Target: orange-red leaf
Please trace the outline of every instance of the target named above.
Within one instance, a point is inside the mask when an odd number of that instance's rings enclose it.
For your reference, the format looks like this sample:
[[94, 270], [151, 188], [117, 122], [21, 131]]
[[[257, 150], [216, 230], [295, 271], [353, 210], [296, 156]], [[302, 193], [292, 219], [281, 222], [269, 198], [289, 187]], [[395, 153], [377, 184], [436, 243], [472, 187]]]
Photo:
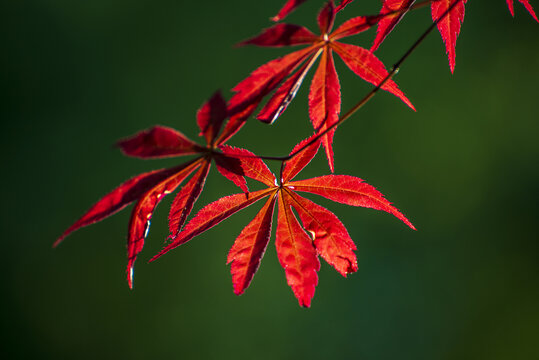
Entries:
[[177, 173], [161, 182], [146, 192], [138, 201], [131, 215], [129, 226], [127, 246], [128, 250], [128, 257], [127, 274], [129, 287], [132, 288], [133, 284], [133, 267], [138, 254], [142, 249], [144, 245], [144, 240], [149, 230], [150, 220], [157, 205], [162, 200], [164, 196], [174, 191], [193, 170], [200, 166], [200, 162], [194, 162]]
[[349, 205], [370, 208], [387, 212], [394, 215], [415, 231], [415, 228], [407, 218], [387, 200], [385, 199], [383, 195], [372, 186], [364, 182], [360, 178], [344, 175], [327, 175], [306, 180], [293, 181], [288, 184], [288, 188], [298, 191], [313, 193], [327, 198], [333, 201]]
[[437, 25], [439, 31], [444, 42], [451, 72], [453, 73], [455, 65], [455, 59], [456, 55], [455, 51], [456, 43], [464, 17], [465, 11], [465, 4], [467, 0], [438, 0], [431, 3], [432, 20], [435, 22], [445, 14], [456, 1], [458, 2], [449, 12]]
[[117, 144], [125, 155], [142, 158], [157, 158], [177, 156], [193, 154], [202, 150], [203, 148], [189, 139], [179, 131], [163, 126], [157, 126], [140, 132], [130, 137], [120, 141]]
[[[380, 45], [384, 40], [387, 36], [400, 21], [406, 13], [415, 2], [415, 0], [384, 0], [380, 15], [385, 15], [385, 16], [381, 18], [378, 24], [377, 33], [376, 37], [370, 50], [372, 52], [376, 51]], [[386, 15], [395, 11], [401, 11], [390, 15]]]
[[185, 227], [173, 241], [168, 245], [158, 254], [151, 259], [152, 262], [169, 251], [187, 242], [196, 236], [204, 232], [218, 224], [233, 214], [239, 211], [274, 192], [274, 189], [266, 189], [246, 194], [236, 194], [222, 198], [207, 205], [203, 208], [187, 223]]
[[318, 253], [343, 276], [358, 271], [357, 259], [354, 251], [356, 247], [342, 222], [330, 211], [290, 191], [288, 196], [292, 199], [291, 204], [298, 214], [305, 230], [310, 233]]
[[176, 196], [171, 206], [168, 219], [169, 223], [170, 238], [176, 237], [186, 220], [192, 209], [194, 204], [202, 191], [210, 168], [210, 162], [204, 161], [200, 168], [190, 180], [181, 189]]
[[278, 208], [278, 221], [276, 233], [276, 246], [278, 258], [285, 271], [287, 282], [298, 300], [300, 305], [306, 307], [310, 307], [311, 302], [318, 280], [317, 272], [320, 268], [320, 264], [312, 241], [303, 230], [292, 212], [288, 200], [281, 191], [279, 195]]
[[294, 156], [289, 160], [285, 163], [282, 174], [282, 183], [284, 184], [293, 179], [304, 167], [308, 165], [315, 156], [318, 151], [320, 144], [320, 140], [313, 141], [316, 135], [316, 134], [304, 140], [295, 146], [290, 154], [293, 154], [307, 144], [312, 143], [307, 146], [300, 152]]
[[[535, 21], [539, 22], [539, 20], [536, 15], [533, 9], [533, 8], [529, 2], [529, 0], [519, 0], [519, 1], [526, 9], [535, 20]], [[514, 9], [513, 0], [506, 0], [509, 10], [512, 16], [514, 16]]]
[[[378, 85], [388, 74], [382, 62], [373, 54], [367, 50], [357, 46], [337, 42], [333, 42], [332, 47], [338, 54], [349, 68], [360, 77], [366, 81], [374, 85]], [[390, 79], [380, 88], [391, 93], [399, 98], [411, 108], [415, 110], [413, 105], [398, 87], [395, 82]]]
[[[321, 132], [332, 126], [338, 121], [341, 108], [341, 97], [339, 80], [334, 65], [331, 49], [327, 49], [323, 53], [321, 57], [319, 66], [312, 80], [309, 96], [309, 116], [316, 132]], [[335, 128], [334, 128], [321, 137], [321, 141], [325, 149], [326, 154], [331, 172], [334, 172], [334, 162], [332, 145]]]
[[272, 221], [275, 201], [275, 196], [271, 196], [264, 206], [256, 216], [242, 231], [235, 241], [228, 254], [227, 260], [227, 264], [231, 264], [231, 270], [234, 293], [240, 296], [249, 285], [260, 264], [270, 238]]

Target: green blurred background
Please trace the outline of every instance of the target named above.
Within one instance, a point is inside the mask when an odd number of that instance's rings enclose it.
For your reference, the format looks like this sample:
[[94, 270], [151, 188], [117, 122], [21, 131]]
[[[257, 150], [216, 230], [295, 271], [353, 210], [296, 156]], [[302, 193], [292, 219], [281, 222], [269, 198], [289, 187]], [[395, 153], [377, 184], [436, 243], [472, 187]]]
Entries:
[[[236, 236], [261, 205], [257, 204], [154, 263], [146, 263], [161, 247], [167, 234], [166, 219], [170, 198], [158, 207], [145, 248], [137, 263], [134, 291], [129, 291], [125, 278], [125, 241], [129, 210], [72, 235], [57, 249], [50, 248], [55, 239], [102, 195], [133, 174], [175, 164], [178, 160], [143, 161], [122, 156], [112, 145], [119, 139], [156, 124], [171, 126], [196, 139], [195, 110], [219, 87], [225, 93], [260, 64], [285, 53], [289, 49], [232, 48], [235, 43], [265, 28], [284, 1], [125, 1], [21, 0], [0, 4], [2, 106], [3, 202], [1, 218], [4, 244], [1, 271], [1, 351], [10, 358], [71, 359], [157, 358], [240, 359], [355, 358], [364, 359], [539, 359], [539, 272], [537, 232], [538, 137], [539, 27], [517, 2], [515, 19], [511, 18], [504, 1], [469, 1], [458, 47], [456, 73], [451, 77], [439, 34], [434, 32], [403, 66], [396, 80], [418, 109], [415, 114], [393, 96], [382, 93], [338, 130], [335, 139], [336, 173], [359, 176], [377, 187], [412, 220], [419, 230], [414, 233], [389, 214], [316, 200], [338, 214], [358, 245], [359, 271], [345, 279], [323, 262], [316, 294], [311, 309], [300, 308], [286, 282], [272, 243], [250, 288], [242, 297], [234, 296], [225, 257]], [[283, 155], [310, 132], [306, 99], [310, 76], [295, 101], [272, 128], [252, 120], [230, 143], [262, 154]], [[376, 53], [389, 67], [432, 21], [425, 8], [409, 15]], [[336, 60], [343, 92], [343, 110], [350, 108], [370, 88]], [[197, 208], [237, 189], [212, 172]], [[315, 30], [315, 15], [323, 1], [310, 0], [289, 18]], [[337, 18], [337, 25], [350, 16], [377, 12], [378, 1], [357, 1]], [[301, 176], [309, 177], [329, 173], [322, 152]], [[375, 32], [371, 31], [346, 41], [369, 48]]]

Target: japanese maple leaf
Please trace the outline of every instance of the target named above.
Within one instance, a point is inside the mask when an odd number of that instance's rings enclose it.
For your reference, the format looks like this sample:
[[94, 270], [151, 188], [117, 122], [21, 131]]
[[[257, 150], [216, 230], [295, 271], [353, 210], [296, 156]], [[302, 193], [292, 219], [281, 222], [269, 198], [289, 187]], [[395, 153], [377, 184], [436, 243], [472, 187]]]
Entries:
[[[336, 13], [333, 1], [329, 1], [318, 15], [318, 23], [321, 34], [317, 36], [305, 27], [281, 23], [268, 28], [259, 35], [241, 43], [263, 46], [277, 47], [293, 45], [308, 44], [307, 48], [293, 52], [281, 58], [268, 62], [252, 72], [250, 76], [239, 83], [233, 90], [236, 94], [230, 99], [229, 106], [233, 118], [238, 117], [244, 118], [252, 113], [261, 100], [274, 89], [290, 74], [289, 78], [279, 87], [257, 116], [262, 122], [273, 123], [293, 99], [307, 72], [319, 56], [320, 62], [312, 81], [309, 96], [309, 117], [316, 132], [324, 131], [335, 124], [339, 118], [341, 103], [340, 85], [333, 59], [333, 53], [337, 54], [354, 73], [368, 82], [378, 85], [388, 74], [382, 62], [369, 51], [358, 46], [342, 43], [337, 40], [365, 31], [377, 22], [378, 17], [355, 17], [345, 22], [334, 31], [331, 31]], [[335, 127], [321, 138], [328, 159], [329, 167], [333, 173], [334, 167], [332, 144]], [[415, 110], [412, 104], [392, 80], [388, 80], [382, 87], [399, 98]]]
[[[444, 42], [451, 72], [454, 72], [456, 52], [455, 51], [456, 43], [464, 17], [465, 7], [466, 0], [433, 0], [431, 3], [431, 13], [434, 23], [440, 19], [437, 25], [438, 30]], [[377, 34], [370, 51], [375, 51], [412, 6], [416, 0], [384, 0], [380, 14], [381, 18], [378, 23]], [[456, 1], [457, 4], [453, 5]]]
[[380, 15], [387, 15], [382, 17], [378, 23], [377, 34], [372, 46], [370, 50], [373, 52], [377, 50], [380, 45], [384, 40], [387, 36], [400, 21], [406, 13], [415, 2], [415, 0], [384, 0]]
[[[285, 270], [286, 279], [301, 306], [309, 307], [318, 281], [317, 272], [320, 268], [319, 255], [344, 276], [357, 270], [356, 247], [344, 226], [336, 216], [328, 210], [299, 195], [298, 192], [312, 193], [340, 203], [382, 210], [394, 215], [414, 230], [413, 225], [376, 189], [359, 178], [345, 175], [331, 175], [318, 177], [306, 180], [292, 181], [297, 174], [308, 164], [318, 151], [320, 142], [316, 141], [286, 163], [283, 169], [280, 184], [262, 160], [258, 159], [243, 160], [245, 175], [265, 184], [268, 188], [250, 193], [247, 198], [244, 193], [224, 197], [206, 206], [196, 214], [173, 242], [164, 248], [152, 261], [173, 249], [183, 244], [216, 225], [233, 214], [266, 197], [266, 203], [252, 221], [241, 231], [227, 257], [227, 263], [231, 265], [232, 282], [235, 294], [241, 295], [249, 285], [259, 266], [270, 238], [274, 206], [278, 204], [276, 239], [275, 243], [279, 261]], [[299, 150], [312, 139], [307, 139], [296, 146], [293, 151]], [[292, 210], [299, 216], [300, 223]]]
[[[271, 20], [276, 22], [282, 20], [298, 7], [300, 5], [306, 1], [307, 0], [288, 0], [284, 5], [279, 11], [277, 15], [271, 18]], [[336, 9], [336, 11], [340, 11], [342, 9], [347, 5], [353, 1], [354, 0], [342, 0], [339, 5]]]
[[[460, 32], [461, 25], [464, 19], [465, 9], [465, 4], [468, 0], [438, 0], [431, 3], [432, 20], [435, 22], [443, 16], [451, 8], [449, 12], [442, 20], [438, 22], [437, 26], [445, 45], [449, 62], [449, 66], [452, 73], [454, 72], [456, 52], [455, 53], [456, 42]], [[453, 6], [456, 1], [458, 3]]]
[[129, 223], [127, 246], [128, 250], [128, 261], [127, 270], [129, 287], [133, 287], [133, 267], [138, 253], [142, 250], [145, 238], [148, 232], [151, 218], [156, 207], [164, 197], [174, 191], [194, 172], [193, 176], [180, 190], [172, 203], [169, 215], [169, 228], [172, 239], [179, 232], [202, 190], [211, 165], [211, 159], [215, 160], [219, 172], [248, 193], [240, 162], [235, 158], [226, 154], [254, 155], [246, 150], [229, 147], [215, 140], [227, 115], [226, 103], [218, 92], [197, 112], [197, 123], [207, 143], [206, 147], [196, 144], [181, 133], [168, 127], [156, 126], [119, 142], [118, 145], [125, 155], [146, 159], [171, 157], [198, 154], [198, 158], [173, 168], [153, 171], [135, 176], [120, 185], [102, 198], [60, 236], [54, 244], [55, 247], [68, 235], [78, 229], [102, 220], [121, 210], [132, 202], [136, 201]]
[[[526, 9], [531, 15], [535, 20], [535, 21], [539, 22], [539, 20], [536, 15], [531, 5], [528, 0], [519, 0], [519, 1]], [[514, 17], [514, 9], [513, 0], [506, 0], [509, 10], [512, 16]]]

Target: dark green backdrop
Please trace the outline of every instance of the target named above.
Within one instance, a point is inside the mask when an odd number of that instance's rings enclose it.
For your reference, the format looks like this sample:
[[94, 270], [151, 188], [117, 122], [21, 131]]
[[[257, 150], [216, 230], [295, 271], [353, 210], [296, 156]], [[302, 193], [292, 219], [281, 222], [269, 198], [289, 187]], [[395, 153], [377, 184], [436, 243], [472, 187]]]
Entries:
[[[284, 1], [127, 1], [19, 0], [1, 4], [2, 172], [1, 350], [10, 358], [71, 359], [157, 358], [314, 359], [343, 358], [378, 359], [538, 359], [539, 308], [537, 227], [538, 139], [539, 27], [517, 2], [515, 19], [511, 18], [504, 1], [469, 1], [457, 53], [456, 73], [451, 77], [440, 36], [434, 32], [402, 68], [396, 80], [418, 109], [416, 114], [388, 93], [381, 94], [338, 130], [335, 139], [336, 173], [359, 176], [377, 187], [412, 220], [419, 230], [415, 233], [388, 214], [319, 201], [340, 216], [358, 246], [360, 270], [345, 280], [324, 262], [312, 309], [300, 308], [285, 280], [272, 243], [251, 286], [241, 298], [233, 295], [226, 255], [236, 236], [261, 205], [256, 205], [152, 264], [146, 263], [164, 244], [168, 200], [157, 209], [146, 247], [137, 262], [134, 291], [130, 291], [125, 280], [125, 241], [129, 210], [70, 236], [57, 250], [50, 249], [55, 238], [101, 196], [131, 175], [177, 163], [173, 160], [145, 161], [123, 157], [112, 145], [118, 139], [155, 124], [171, 126], [196, 139], [195, 111], [219, 87], [230, 97], [230, 88], [260, 64], [286, 52], [282, 49], [232, 48], [235, 43], [260, 31]], [[285, 115], [271, 128], [252, 120], [231, 143], [260, 153], [282, 155], [309, 132], [306, 83]], [[389, 67], [431, 22], [427, 9], [410, 14], [377, 54]], [[337, 60], [345, 111], [370, 89]], [[238, 190], [213, 172], [197, 207]], [[310, 0], [289, 19], [315, 30], [315, 14], [323, 2]], [[377, 1], [357, 1], [336, 20], [378, 11]], [[329, 172], [323, 156], [318, 157], [302, 176], [316, 176]], [[348, 41], [368, 47], [374, 35], [372, 30]]]

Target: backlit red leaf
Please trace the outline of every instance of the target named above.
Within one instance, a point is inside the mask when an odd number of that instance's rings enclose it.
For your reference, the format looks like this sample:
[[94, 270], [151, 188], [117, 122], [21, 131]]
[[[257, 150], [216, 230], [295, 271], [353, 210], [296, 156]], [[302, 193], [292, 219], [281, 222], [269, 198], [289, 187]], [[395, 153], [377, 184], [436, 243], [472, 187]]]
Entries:
[[[339, 80], [334, 65], [331, 49], [324, 51], [321, 57], [319, 66], [312, 80], [309, 96], [309, 116], [316, 132], [320, 132], [324, 131], [336, 123], [339, 119], [339, 115], [341, 108], [341, 97]], [[331, 172], [334, 172], [334, 162], [332, 145], [335, 128], [322, 136], [321, 141], [325, 149], [326, 154]]]
[[270, 187], [275, 186], [276, 179], [274, 175], [263, 161], [253, 153], [244, 149], [227, 146], [222, 146], [223, 153], [228, 157], [233, 158], [238, 160], [242, 170], [243, 175], [261, 182]]
[[[535, 20], [535, 21], [539, 22], [539, 20], [536, 15], [533, 9], [533, 8], [529, 2], [529, 0], [519, 0], [519, 1], [526, 9]], [[514, 9], [513, 0], [506, 0], [509, 10], [512, 16], [514, 16]]]
[[415, 230], [415, 228], [405, 216], [394, 207], [391, 204], [383, 195], [372, 186], [364, 182], [360, 178], [344, 175], [327, 175], [306, 180], [302, 180], [291, 182], [288, 185], [292, 190], [313, 193], [324, 197], [333, 201], [349, 205], [370, 208], [387, 212], [398, 218], [411, 228]]
[[349, 4], [355, 0], [342, 0], [338, 6], [337, 5], [336, 12], [342, 11], [341, 10], [343, 9]]
[[169, 225], [170, 237], [172, 238], [176, 237], [186, 220], [192, 209], [194, 204], [202, 191], [210, 168], [210, 162], [205, 161], [194, 175], [181, 189], [176, 196], [171, 206], [168, 219]]
[[290, 286], [300, 305], [304, 307], [310, 307], [311, 302], [318, 280], [317, 272], [320, 268], [320, 264], [312, 241], [303, 230], [292, 212], [288, 200], [282, 191], [279, 193], [278, 210], [278, 221], [276, 233], [276, 248], [279, 261], [284, 269], [288, 285]]
[[277, 15], [271, 18], [271, 20], [276, 22], [281, 20], [283, 19], [300, 5], [307, 0], [288, 0], [285, 4], [280, 10]]
[[465, 4], [467, 0], [439, 0], [431, 2], [431, 8], [432, 18], [434, 22], [441, 18], [448, 10], [453, 3], [458, 2], [449, 12], [437, 25], [439, 31], [444, 42], [451, 72], [453, 73], [455, 65], [455, 59], [456, 55], [455, 51], [456, 43], [464, 17], [465, 11]]
[[285, 111], [287, 107], [294, 98], [306, 75], [322, 51], [320, 49], [309, 61], [302, 65], [300, 69], [286, 80], [276, 91], [257, 116], [258, 120], [271, 124]]
[[230, 250], [227, 259], [227, 264], [231, 264], [231, 270], [234, 293], [240, 296], [249, 285], [260, 264], [270, 238], [272, 221], [275, 201], [275, 196], [271, 196], [264, 206], [252, 221], [243, 229]]
[[216, 92], [208, 102], [204, 103], [197, 113], [197, 123], [201, 131], [199, 135], [204, 136], [208, 145], [213, 144], [214, 140], [217, 136], [221, 128], [223, 122], [227, 116], [227, 106], [225, 101], [219, 92]]
[[241, 166], [241, 160], [236, 158], [231, 157], [218, 154], [215, 154], [214, 157], [216, 164], [218, 170], [220, 174], [231, 181], [243, 191], [247, 194], [249, 192], [246, 181], [244, 172]]
[[152, 128], [138, 133], [126, 139], [119, 141], [117, 144], [125, 155], [142, 158], [156, 158], [176, 156], [193, 154], [202, 150], [203, 148], [189, 139], [180, 132], [168, 127], [160, 126], [156, 126]]
[[[383, 18], [381, 18], [378, 24], [377, 33], [376, 37], [370, 50], [372, 52], [376, 51], [380, 45], [384, 40], [387, 36], [400, 21], [407, 11], [415, 2], [415, 0], [384, 0], [380, 15], [385, 15]], [[394, 11], [402, 11], [397, 13], [389, 15], [388, 14]]]
[[149, 230], [150, 221], [154, 211], [159, 202], [168, 194], [174, 191], [193, 170], [200, 165], [200, 162], [195, 162], [161, 182], [146, 192], [138, 201], [131, 215], [129, 226], [127, 246], [128, 248], [128, 257], [127, 274], [129, 287], [133, 288], [133, 267], [138, 254], [142, 249], [144, 245], [144, 240]]
[[[253, 104], [258, 104], [264, 96], [268, 94], [280, 84], [282, 80], [313, 52], [313, 48], [309, 47], [292, 53], [280, 58], [271, 61], [261, 66], [252, 72], [250, 76], [245, 79], [232, 89], [236, 93], [229, 102], [229, 109], [233, 116], [247, 108], [254, 110], [257, 106]], [[242, 114], [243, 118], [246, 114]]]
[[335, 215], [328, 210], [316, 204], [311, 201], [301, 197], [290, 191], [288, 196], [292, 199], [290, 202], [298, 214], [305, 230], [310, 233], [315, 245], [317, 252], [331, 265], [340, 273], [345, 276], [358, 270], [357, 259], [354, 251], [356, 247], [343, 224]]
[[[337, 42], [332, 42], [332, 47], [339, 55], [345, 63], [350, 69], [364, 80], [371, 83], [371, 84], [378, 85], [388, 74], [382, 62], [373, 54], [369, 51], [360, 47], [353, 45], [345, 44]], [[395, 82], [390, 79], [380, 88], [391, 93], [399, 98], [411, 108], [415, 110], [413, 105], [398, 87]]]
[[186, 165], [171, 169], [158, 170], [138, 175], [126, 181], [106, 195], [102, 198], [93, 206], [78, 220], [63, 233], [56, 241], [53, 246], [57, 246], [67, 235], [76, 230], [102, 220], [107, 217], [112, 215], [121, 210], [144, 194], [145, 192], [176, 172], [181, 170]]
[[266, 189], [246, 194], [237, 194], [225, 197], [218, 200], [207, 205], [203, 208], [187, 223], [185, 227], [173, 241], [168, 245], [158, 254], [151, 259], [152, 262], [169, 251], [187, 242], [193, 238], [218, 224], [233, 214], [252, 204], [275, 191], [272, 189]]
[[230, 118], [226, 123], [223, 131], [214, 144], [223, 144], [241, 129], [249, 117], [255, 110], [259, 104], [259, 100], [255, 98], [250, 104], [246, 102], [242, 104], [238, 104], [229, 114]]
[[342, 24], [336, 29], [332, 33], [330, 37], [333, 40], [337, 40], [346, 37], [354, 35], [367, 30], [371, 27], [377, 24], [377, 23], [381, 17], [379, 16], [361, 16], [350, 19]]
[[252, 45], [272, 47], [288, 46], [306, 44], [311, 43], [319, 38], [306, 28], [298, 25], [290, 24], [277, 24], [266, 29], [259, 35], [239, 43], [238, 45]]
[[300, 152], [285, 163], [282, 174], [283, 178], [282, 181], [285, 185], [289, 181], [293, 179], [304, 167], [308, 165], [315, 156], [320, 146], [320, 140], [313, 141], [316, 135], [316, 134], [306, 139], [305, 139], [295, 146], [290, 154], [294, 154], [300, 149], [307, 144], [312, 143], [307, 146]]

